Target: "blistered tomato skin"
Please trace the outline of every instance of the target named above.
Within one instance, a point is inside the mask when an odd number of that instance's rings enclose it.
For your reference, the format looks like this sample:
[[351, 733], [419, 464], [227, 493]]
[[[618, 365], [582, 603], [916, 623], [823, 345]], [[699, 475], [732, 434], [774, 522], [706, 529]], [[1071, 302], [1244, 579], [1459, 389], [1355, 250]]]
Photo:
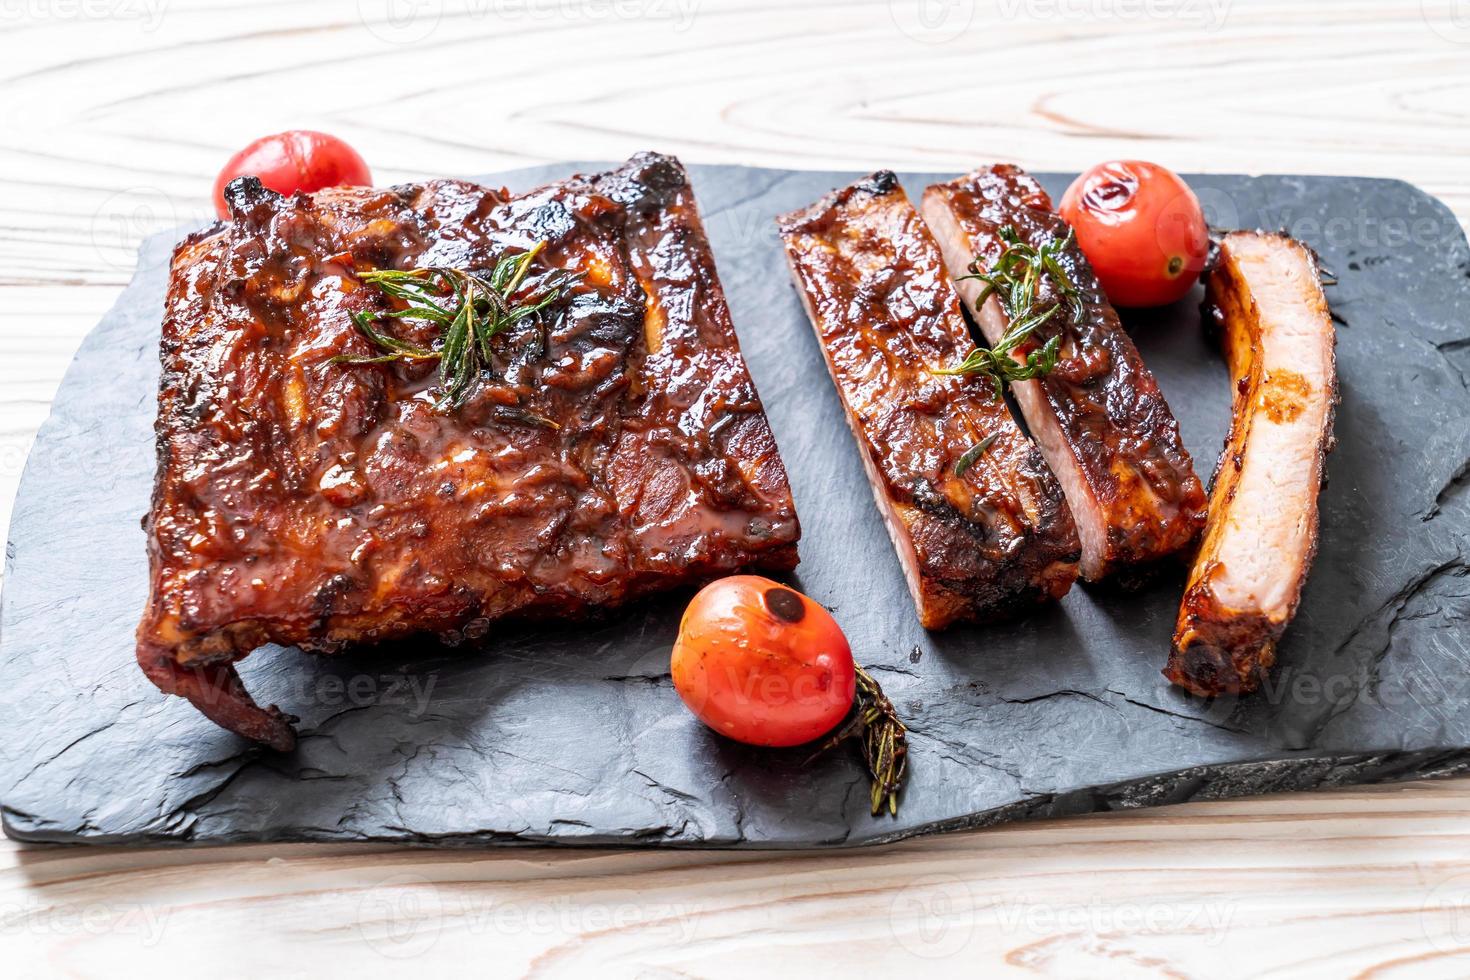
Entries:
[[229, 219], [229, 213], [224, 200], [224, 188], [237, 177], [248, 175], [258, 177], [267, 188], [288, 196], [300, 192], [308, 193], [334, 186], [367, 186], [372, 184], [371, 173], [365, 161], [349, 144], [328, 134], [307, 130], [292, 130], [257, 139], [232, 157], [218, 175], [214, 187], [214, 200], [217, 213], [222, 219]]
[[855, 696], [854, 664], [849, 644], [833, 617], [821, 606], [787, 586], [759, 576], [733, 576], [716, 581], [697, 594], [685, 612], [673, 651], [671, 668], [674, 686], [690, 710], [713, 730], [743, 743], [773, 747], [801, 745], [827, 734], [846, 717]]
[[1184, 180], [1166, 168], [1145, 161], [1104, 162], [1083, 174], [1068, 188], [1058, 211], [1074, 230], [1078, 241], [1113, 305], [1128, 307], [1150, 307], [1176, 302], [1189, 292], [1207, 262], [1209, 247], [1208, 227], [1197, 198]]

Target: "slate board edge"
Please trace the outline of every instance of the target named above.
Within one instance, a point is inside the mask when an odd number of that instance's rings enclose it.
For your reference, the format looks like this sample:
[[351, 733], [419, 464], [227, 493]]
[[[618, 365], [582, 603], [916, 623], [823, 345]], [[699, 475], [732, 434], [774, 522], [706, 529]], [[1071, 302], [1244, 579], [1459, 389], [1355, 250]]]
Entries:
[[1449, 778], [1470, 773], [1470, 749], [1456, 748], [1309, 758], [1283, 757], [1277, 759], [1199, 767], [1040, 797], [1002, 807], [888, 833], [881, 833], [882, 818], [873, 818], [879, 831], [853, 841], [801, 844], [752, 840], [687, 840], [589, 834], [584, 837], [525, 835], [479, 832], [438, 836], [403, 832], [391, 835], [340, 835], [303, 832], [275, 835], [213, 835], [202, 843], [180, 835], [112, 835], [35, 830], [17, 822], [18, 814], [0, 804], [0, 827], [10, 839], [31, 843], [101, 846], [160, 846], [183, 847], [281, 843], [392, 844], [414, 847], [470, 850], [491, 847], [553, 847], [623, 849], [665, 848], [767, 851], [850, 850], [892, 844], [920, 837], [981, 829], [1019, 820], [1052, 819], [1193, 802], [1218, 801], [1313, 790], [1329, 791], [1351, 786]]
[[[868, 835], [856, 840], [816, 845], [754, 840], [682, 840], [628, 836], [588, 835], [584, 837], [489, 834], [363, 836], [299, 833], [284, 835], [212, 835], [208, 842], [221, 844], [274, 841], [395, 842], [413, 845], [463, 848], [506, 845], [609, 846], [656, 846], [794, 850], [812, 846], [853, 847], [886, 843], [928, 834], [984, 827], [1011, 820], [1055, 817], [1205, 799], [1222, 799], [1306, 789], [1453, 776], [1470, 772], [1470, 748], [1449, 747], [1408, 752], [1367, 752], [1328, 758], [1291, 756], [1241, 763], [1224, 763], [1040, 796], [998, 808], [909, 828], [897, 834], [882, 834], [882, 821], [874, 820]], [[130, 835], [123, 837], [83, 833], [51, 833], [28, 822], [28, 816], [0, 805], [0, 824], [14, 840], [105, 845], [121, 843], [191, 845], [188, 835]], [[153, 236], [140, 248], [140, 259], [155, 257], [165, 262], [173, 244], [192, 227]], [[1405, 181], [1387, 178], [1345, 178], [1410, 188], [1455, 222], [1453, 212], [1443, 202]], [[60, 422], [54, 409], [38, 432], [37, 442]], [[67, 368], [67, 380], [93, 336], [91, 332]], [[6, 582], [10, 582], [14, 551], [7, 537]], [[133, 289], [146, 267], [141, 260], [127, 288]], [[28, 473], [23, 474], [16, 501], [23, 497]], [[517, 170], [496, 177], [514, 184]], [[103, 320], [124, 303], [121, 296]], [[573, 164], [576, 169], [587, 169], [597, 164]], [[6, 605], [0, 593], [0, 612]]]

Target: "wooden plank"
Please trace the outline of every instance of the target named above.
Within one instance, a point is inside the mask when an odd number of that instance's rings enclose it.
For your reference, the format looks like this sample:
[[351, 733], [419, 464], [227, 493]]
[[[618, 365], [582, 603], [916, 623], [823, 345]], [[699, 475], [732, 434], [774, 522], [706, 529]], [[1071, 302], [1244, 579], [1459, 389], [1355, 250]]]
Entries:
[[181, 974], [262, 975], [290, 944], [291, 971], [384, 974], [412, 966], [468, 964], [493, 975], [581, 976], [600, 966], [600, 975], [747, 977], [757, 970], [784, 976], [806, 963], [836, 972], [904, 962], [926, 975], [1099, 977], [1368, 976], [1395, 976], [1396, 962], [1417, 957], [1427, 969], [1404, 976], [1464, 975], [1462, 901], [1470, 892], [1470, 800], [1457, 782], [1172, 807], [1128, 815], [1017, 825], [864, 851], [796, 854], [507, 850], [467, 853], [356, 846], [227, 847], [185, 851], [0, 847], [0, 907], [20, 909], [48, 966], [76, 976], [103, 976], [143, 951]]

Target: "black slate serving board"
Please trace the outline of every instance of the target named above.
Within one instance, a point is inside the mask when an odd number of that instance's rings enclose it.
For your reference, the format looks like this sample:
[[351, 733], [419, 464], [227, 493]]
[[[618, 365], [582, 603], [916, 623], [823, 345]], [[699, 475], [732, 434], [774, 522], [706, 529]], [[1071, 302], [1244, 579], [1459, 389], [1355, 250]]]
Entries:
[[[242, 667], [251, 690], [303, 717], [299, 750], [283, 757], [249, 745], [151, 688], [134, 665], [131, 637], [146, 594], [144, 543], [139, 524], [151, 490], [158, 326], [173, 235], [146, 243], [134, 282], [81, 348], [34, 446], [13, 514], [0, 612], [0, 799], [6, 832], [18, 839], [85, 842], [315, 840], [375, 840], [444, 845], [531, 843], [779, 847], [855, 845], [1008, 820], [1281, 790], [1446, 774], [1470, 770], [1470, 685], [1467, 462], [1470, 458], [1470, 250], [1449, 210], [1403, 182], [1311, 177], [1192, 177], [1214, 225], [1284, 227], [1316, 248], [1341, 281], [1330, 293], [1339, 322], [1342, 401], [1323, 503], [1321, 552], [1271, 686], [1254, 699], [1199, 701], [1169, 687], [1160, 675], [1181, 589], [1182, 571], [1135, 595], [1078, 587], [1058, 606], [1011, 625], [927, 634], [919, 627], [817, 348], [788, 281], [771, 218], [857, 176], [719, 166], [691, 168], [738, 329], [792, 478], [804, 530], [798, 585], [832, 610], [911, 726], [912, 772], [897, 819], [868, 816], [863, 770], [847, 750], [803, 769], [804, 751], [756, 751], [714, 737], [681, 708], [668, 676], [668, 656], [684, 597], [670, 597], [597, 624], [508, 631], [481, 651], [447, 650], [419, 641], [330, 660], [274, 648], [256, 653]], [[1196, 296], [1172, 308], [1125, 318], [1174, 409], [1203, 476], [1212, 471], [1228, 422], [1230, 379], [1200, 329]], [[488, 178], [521, 190], [571, 172], [569, 163]], [[942, 175], [904, 175], [911, 197]], [[1059, 195], [1067, 176], [1042, 177]]]

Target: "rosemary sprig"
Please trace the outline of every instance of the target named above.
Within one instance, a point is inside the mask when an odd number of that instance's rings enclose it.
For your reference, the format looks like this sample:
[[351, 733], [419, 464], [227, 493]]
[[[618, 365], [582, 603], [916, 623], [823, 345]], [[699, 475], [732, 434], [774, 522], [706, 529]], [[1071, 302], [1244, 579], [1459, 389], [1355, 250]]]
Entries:
[[896, 815], [899, 791], [906, 775], [907, 765], [906, 727], [877, 682], [862, 667], [856, 667], [856, 693], [853, 707], [848, 717], [818, 749], [817, 756], [849, 738], [858, 738], [861, 743], [864, 759], [871, 775], [870, 812], [875, 816], [886, 809], [890, 815]]
[[[1061, 335], [1053, 336], [1040, 348], [1030, 352], [1019, 362], [1011, 354], [1064, 305], [1068, 307], [1072, 323], [1080, 322], [1084, 312], [1079, 291], [1058, 260], [1058, 254], [1070, 246], [1074, 237], [1070, 230], [1064, 239], [1052, 239], [1038, 249], [1021, 240], [1010, 225], [999, 231], [1006, 248], [987, 272], [978, 271], [978, 263], [971, 263], [972, 274], [959, 278], [979, 280], [985, 284], [975, 304], [977, 314], [993, 293], [998, 296], [1010, 324], [1000, 341], [990, 348], [976, 348], [958, 365], [933, 370], [938, 375], [980, 375], [990, 379], [999, 398], [1007, 383], [1043, 377], [1058, 365]], [[1060, 301], [1041, 308], [1040, 287], [1043, 279], [1049, 279]]]
[[1000, 433], [996, 432], [987, 436], [964, 453], [955, 464], [954, 471], [956, 477], [962, 477], [967, 470], [984, 454], [997, 439]]
[[[352, 313], [356, 328], [384, 354], [368, 357], [342, 355], [332, 359], [333, 363], [368, 364], [437, 360], [443, 393], [437, 408], [459, 408], [476, 380], [493, 366], [493, 338], [556, 303], [581, 275], [554, 269], [523, 296], [518, 297], [531, 266], [546, 244], [540, 241], [524, 252], [501, 256], [488, 273], [443, 267], [408, 270], [372, 270], [358, 277], [404, 305], [398, 310]], [[404, 342], [378, 329], [379, 322], [395, 319], [435, 324], [442, 329], [438, 348], [425, 348]]]

